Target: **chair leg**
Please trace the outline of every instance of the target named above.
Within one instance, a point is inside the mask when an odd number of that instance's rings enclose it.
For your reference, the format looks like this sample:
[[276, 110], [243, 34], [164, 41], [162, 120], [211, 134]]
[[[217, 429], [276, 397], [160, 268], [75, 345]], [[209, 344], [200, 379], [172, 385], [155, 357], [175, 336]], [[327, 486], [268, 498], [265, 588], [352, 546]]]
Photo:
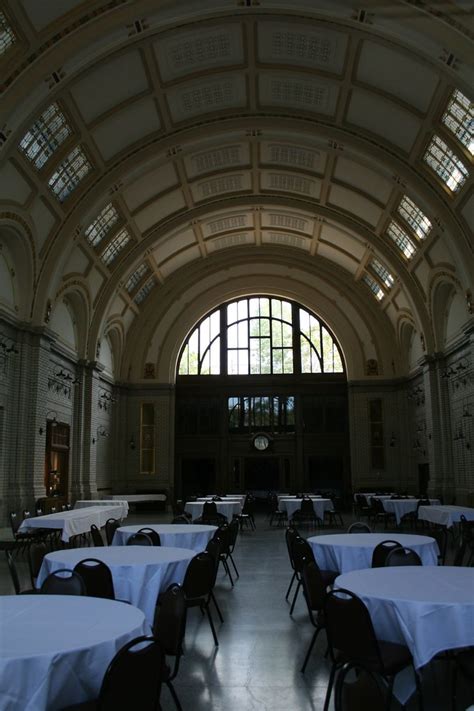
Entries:
[[317, 627], [314, 633], [309, 646], [307, 652], [304, 662], [301, 669], [301, 673], [304, 673], [311, 654], [313, 648], [315, 643], [321, 627]]
[[298, 580], [298, 584], [294, 595], [290, 611], [290, 613], [288, 614], [292, 615], [294, 610], [295, 605], [301, 585], [301, 580]]
[[236, 566], [235, 563], [235, 562], [231, 553], [229, 553], [229, 557], [231, 561], [237, 577], [240, 577]]
[[182, 711], [182, 707], [180, 703], [179, 699], [172, 683], [170, 679], [165, 682], [170, 692], [176, 707], [177, 711]]
[[288, 598], [296, 576], [296, 572], [294, 570], [293, 573], [285, 598], [287, 600]]
[[219, 646], [219, 644], [216, 633], [212, 617], [210, 612], [209, 605], [210, 604], [206, 604], [205, 607], [208, 619], [211, 629], [214, 640], [215, 646]]
[[226, 575], [229, 577], [231, 584], [232, 588], [234, 585], [234, 584], [230, 570], [230, 569], [227, 562], [223, 557], [222, 559], [221, 558], [222, 562]]
[[212, 591], [210, 597], [211, 598], [213, 602], [221, 622], [222, 624], [224, 621], [224, 620], [219, 607], [216, 599]]
[[333, 663], [330, 674], [324, 705], [323, 711], [328, 711], [330, 698], [335, 676], [337, 665]]

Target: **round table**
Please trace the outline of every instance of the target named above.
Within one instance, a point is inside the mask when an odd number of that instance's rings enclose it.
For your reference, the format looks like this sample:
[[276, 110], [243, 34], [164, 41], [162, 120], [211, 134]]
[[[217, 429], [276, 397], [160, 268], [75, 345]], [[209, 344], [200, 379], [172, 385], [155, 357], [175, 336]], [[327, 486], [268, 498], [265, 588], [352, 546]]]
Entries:
[[144, 524], [140, 525], [123, 526], [117, 529], [114, 536], [112, 544], [118, 546], [124, 546], [131, 535], [136, 533], [143, 528], [151, 528], [159, 534], [161, 541], [161, 545], [167, 547], [179, 547], [193, 550], [197, 553], [205, 550], [207, 544], [217, 530], [217, 526], [196, 524]]
[[337, 571], [342, 573], [371, 567], [373, 549], [381, 542], [387, 540], [397, 541], [400, 545], [414, 549], [422, 559], [423, 565], [436, 565], [439, 552], [438, 544], [432, 537], [412, 534], [387, 533], [383, 534], [375, 533], [351, 534], [346, 533], [317, 536], [307, 538], [313, 550], [318, 565], [323, 569]]
[[116, 598], [129, 602], [143, 611], [148, 623], [152, 625], [157, 597], [159, 593], [164, 591], [172, 583], [182, 583], [189, 562], [195, 555], [195, 551], [178, 547], [132, 546], [123, 547], [115, 546], [82, 548], [58, 550], [45, 556], [38, 578], [38, 588], [48, 574], [62, 568], [73, 569], [78, 562], [87, 558], [96, 558], [107, 564], [111, 570]]
[[[227, 517], [228, 521], [232, 520], [233, 516], [241, 514], [242, 507], [240, 501], [235, 500], [229, 502], [225, 500], [215, 502], [216, 504], [217, 512]], [[186, 502], [184, 509], [191, 514], [193, 519], [195, 519], [201, 516], [203, 508], [205, 502], [199, 502]]]
[[[361, 598], [368, 608], [377, 638], [404, 644], [410, 649], [416, 669], [422, 667], [441, 651], [474, 645], [474, 568], [449, 566], [403, 566], [353, 571], [338, 577], [334, 586], [349, 590]], [[414, 690], [412, 685], [406, 686], [409, 678], [401, 676], [399, 688], [394, 691], [403, 704]]]
[[[388, 498], [383, 501], [384, 510], [389, 513], [394, 513], [396, 518], [397, 525], [399, 525], [403, 516], [412, 512], [416, 512], [417, 506], [420, 500], [419, 498], [401, 499], [394, 499]], [[430, 499], [430, 504], [439, 504], [439, 499]]]
[[97, 697], [105, 671], [116, 652], [131, 639], [150, 632], [143, 613], [133, 606], [118, 602], [89, 597], [45, 595], [24, 595], [20, 596], [0, 596], [0, 687], [2, 691], [1, 711], [56, 711], [66, 706]]

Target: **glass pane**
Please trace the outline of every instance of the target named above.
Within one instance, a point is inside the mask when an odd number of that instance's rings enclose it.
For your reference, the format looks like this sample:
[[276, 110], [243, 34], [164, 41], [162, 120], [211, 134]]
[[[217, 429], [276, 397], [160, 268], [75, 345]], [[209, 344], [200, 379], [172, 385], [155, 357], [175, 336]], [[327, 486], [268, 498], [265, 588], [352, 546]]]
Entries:
[[283, 372], [287, 374], [293, 373], [293, 350], [286, 348], [283, 351]]
[[260, 320], [257, 318], [252, 318], [249, 322], [249, 326], [250, 336], [257, 337], [261, 336], [260, 335]]
[[210, 339], [212, 340], [219, 334], [220, 330], [220, 315], [219, 311], [214, 313], [210, 317]]
[[209, 346], [210, 338], [210, 319], [206, 318], [202, 323], [199, 328], [200, 336], [199, 340], [200, 352], [200, 356], [201, 358]]
[[283, 337], [282, 335], [283, 345], [288, 348], [292, 347], [292, 343], [293, 329], [291, 325], [287, 323], [283, 323], [282, 326], [282, 331]]
[[249, 299], [249, 316], [252, 317], [259, 316], [260, 314], [260, 300], [257, 298], [251, 298], [253, 299]]
[[318, 373], [322, 372], [321, 361], [317, 353], [313, 347], [311, 350], [311, 372], [314, 373]]
[[303, 335], [300, 338], [301, 362], [301, 369], [302, 373], [311, 373], [311, 359], [310, 346], [307, 340]]
[[272, 343], [273, 347], [283, 346], [282, 324], [277, 321], [272, 321]]
[[240, 320], [249, 318], [248, 317], [248, 303], [246, 299], [239, 302], [238, 303], [238, 319]]
[[210, 373], [210, 354], [209, 349], [202, 360], [200, 374], [205, 375], [209, 375]]
[[324, 372], [333, 372], [334, 368], [333, 357], [333, 341], [331, 336], [328, 332], [326, 328], [322, 327], [323, 347], [323, 352]]
[[263, 336], [269, 336], [270, 334], [270, 320], [266, 318], [261, 318], [260, 321], [260, 335]]
[[260, 301], [260, 315], [263, 316], [270, 316], [270, 299], [266, 298], [261, 298]]
[[343, 372], [343, 365], [341, 357], [339, 352], [335, 345], [334, 348], [334, 372]]
[[238, 343], [240, 348], [248, 348], [248, 321], [243, 321], [238, 323]]
[[283, 354], [282, 349], [278, 348], [273, 350], [273, 373], [278, 374], [283, 373]]
[[270, 339], [265, 338], [261, 340], [260, 358], [261, 360], [261, 368], [260, 372], [263, 374], [267, 374], [271, 373], [271, 354]]
[[228, 365], [228, 375], [234, 375], [238, 374], [238, 352], [235, 350], [229, 350], [227, 355]]
[[238, 369], [239, 374], [243, 374], [244, 375], [248, 374], [248, 350], [240, 350], [238, 353], [238, 360], [239, 364]]
[[211, 360], [210, 370], [211, 374], [216, 375], [220, 374], [220, 336], [211, 344], [210, 355], [210, 362]]
[[232, 324], [233, 323], [237, 320], [237, 304], [238, 303], [234, 302], [227, 306], [227, 321], [228, 325]]
[[228, 348], [234, 348], [238, 347], [238, 324], [234, 324], [227, 329]]
[[289, 323], [292, 323], [292, 308], [290, 303], [286, 301], [282, 301], [282, 318]]
[[282, 303], [281, 301], [276, 299], [272, 299], [271, 301], [272, 317], [274, 318], [281, 319], [282, 315]]

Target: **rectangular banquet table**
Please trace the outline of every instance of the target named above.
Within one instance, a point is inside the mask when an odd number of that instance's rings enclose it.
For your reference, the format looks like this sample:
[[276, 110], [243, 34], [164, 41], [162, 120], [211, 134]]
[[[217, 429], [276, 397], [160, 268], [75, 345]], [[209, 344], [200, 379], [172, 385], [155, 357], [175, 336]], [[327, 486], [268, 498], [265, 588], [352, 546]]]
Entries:
[[424, 520], [444, 526], [449, 528], [460, 521], [460, 516], [464, 515], [468, 521], [474, 521], [474, 508], [450, 505], [437, 505], [435, 506], [423, 506], [419, 508], [418, 515], [419, 518]]
[[[415, 668], [420, 669], [442, 651], [474, 645], [474, 568], [439, 566], [403, 566], [360, 570], [341, 575], [335, 580], [335, 587], [347, 589], [359, 596], [368, 608], [377, 637], [382, 640], [405, 644], [412, 654]], [[394, 692], [402, 704], [407, 701], [414, 689], [413, 675], [407, 670], [396, 677]]]
[[[303, 499], [299, 498], [281, 498], [279, 502], [280, 510], [287, 512], [288, 518], [291, 518], [295, 512], [300, 509], [301, 505]], [[311, 497], [315, 514], [321, 519], [324, 520], [324, 511], [333, 509], [333, 505], [331, 499], [318, 497]]]
[[[418, 504], [421, 499], [417, 498], [401, 499], [392, 499], [389, 497], [384, 499], [382, 503], [386, 512], [395, 514], [397, 525], [399, 525], [403, 516], [408, 513], [415, 512]], [[430, 505], [435, 505], [440, 503], [438, 499], [430, 499]]]
[[52, 529], [59, 529], [63, 532], [61, 537], [64, 542], [68, 542], [71, 537], [88, 532], [93, 523], [99, 528], [103, 527], [109, 518], [120, 518], [120, 514], [123, 508], [119, 505], [111, 504], [103, 506], [93, 506], [81, 508], [25, 519], [19, 527], [19, 532], [25, 532], [37, 528], [43, 529], [47, 528]]
[[372, 556], [374, 548], [381, 542], [389, 539], [397, 541], [400, 545], [414, 549], [420, 557], [424, 565], [436, 565], [439, 552], [438, 544], [432, 537], [412, 534], [363, 533], [357, 534], [340, 533], [312, 537], [308, 538], [318, 564], [321, 569], [337, 571], [342, 573], [371, 567]]
[[[216, 502], [217, 512], [227, 517], [230, 522], [234, 515], [239, 515], [242, 510], [242, 506], [240, 502], [235, 500], [233, 501], [222, 500]], [[192, 518], [195, 519], [201, 516], [203, 508], [205, 502], [195, 501], [197, 502], [185, 502], [185, 511], [191, 514]]]
[[37, 584], [39, 588], [47, 575], [62, 568], [73, 569], [78, 562], [87, 558], [95, 558], [105, 563], [111, 570], [116, 598], [129, 602], [142, 610], [148, 623], [152, 626], [157, 598], [160, 592], [164, 592], [171, 583], [182, 584], [189, 561], [196, 555], [194, 550], [173, 547], [132, 545], [123, 547], [115, 546], [63, 549], [47, 554], [43, 561], [38, 578]]
[[149, 632], [143, 612], [130, 605], [105, 599], [77, 596], [37, 595], [20, 595], [16, 596], [0, 596], [0, 708], [4, 711], [58, 711], [64, 707], [97, 697], [106, 669], [117, 651], [131, 639]]
[[92, 500], [78, 500], [75, 502], [74, 509], [82, 508], [86, 508], [90, 506], [117, 506], [120, 510], [120, 515], [115, 516], [121, 520], [127, 517], [129, 511], [129, 507], [128, 502], [124, 500], [102, 499], [94, 499]]

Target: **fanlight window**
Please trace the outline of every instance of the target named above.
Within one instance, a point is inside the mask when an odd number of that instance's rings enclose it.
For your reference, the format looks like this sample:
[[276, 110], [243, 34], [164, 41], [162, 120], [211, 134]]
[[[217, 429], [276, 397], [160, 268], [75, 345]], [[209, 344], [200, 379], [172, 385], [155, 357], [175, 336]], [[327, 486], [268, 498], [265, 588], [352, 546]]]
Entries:
[[344, 369], [341, 352], [329, 330], [319, 319], [294, 302], [263, 296], [254, 296], [225, 304], [201, 321], [192, 332], [185, 344], [179, 362], [178, 375], [288, 375], [296, 373], [343, 373]]

